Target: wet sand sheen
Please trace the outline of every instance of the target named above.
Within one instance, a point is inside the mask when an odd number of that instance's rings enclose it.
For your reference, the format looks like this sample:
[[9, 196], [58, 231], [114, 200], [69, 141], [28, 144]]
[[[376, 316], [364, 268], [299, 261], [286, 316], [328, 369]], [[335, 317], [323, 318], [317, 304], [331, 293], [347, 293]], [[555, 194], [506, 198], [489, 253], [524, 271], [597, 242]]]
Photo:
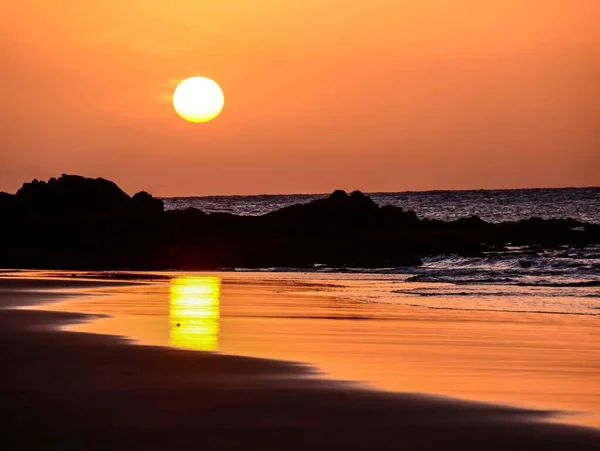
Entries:
[[[146, 346], [128, 346], [118, 339], [101, 335], [58, 332], [55, 326], [90, 319], [80, 314], [26, 310], [0, 310], [0, 358], [3, 363], [0, 410], [5, 413], [0, 443], [1, 449], [122, 450], [141, 449], [156, 450], [190, 448], [229, 450], [303, 450], [308, 448], [333, 450], [502, 449], [530, 449], [538, 447], [548, 450], [600, 449], [599, 431], [541, 422], [552, 413], [422, 397], [371, 391], [306, 377], [311, 374], [307, 367], [281, 362]], [[37, 302], [41, 293], [47, 302], [62, 297], [66, 293], [41, 291], [32, 280], [7, 290], [0, 278], [0, 305], [6, 307]], [[69, 283], [71, 293], [77, 283]], [[97, 283], [100, 290], [105, 291], [107, 287]]]
[[[596, 345], [600, 340], [596, 318], [578, 316], [418, 309], [395, 305], [366, 304], [332, 297], [326, 281], [296, 280], [262, 280], [254, 274], [213, 274], [205, 278], [191, 279], [192, 283], [178, 299], [169, 281], [115, 289], [108, 286], [98, 298], [73, 299], [49, 308], [57, 310], [115, 315], [111, 317], [69, 327], [74, 330], [127, 336], [143, 344], [180, 346], [229, 354], [311, 363], [334, 379], [364, 382], [374, 387], [387, 390], [436, 394], [474, 400], [574, 412], [579, 414], [559, 417], [561, 421], [600, 426], [600, 392], [596, 376], [600, 373], [600, 351]], [[211, 295], [211, 285], [219, 275], [225, 277], [218, 287], [218, 318], [214, 316], [214, 305], [207, 305], [202, 293]], [[187, 304], [189, 318], [181, 316]], [[194, 306], [194, 296], [201, 301]], [[353, 289], [365, 289], [361, 284]]]

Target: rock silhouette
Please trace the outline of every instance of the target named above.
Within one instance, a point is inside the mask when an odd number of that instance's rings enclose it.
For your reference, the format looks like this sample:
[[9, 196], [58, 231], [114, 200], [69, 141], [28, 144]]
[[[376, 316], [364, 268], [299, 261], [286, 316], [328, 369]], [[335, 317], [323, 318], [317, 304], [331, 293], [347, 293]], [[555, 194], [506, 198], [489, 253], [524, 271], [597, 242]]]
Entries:
[[566, 245], [575, 246], [600, 243], [600, 225], [583, 223], [572, 219], [532, 219], [496, 224], [488, 223], [475, 216], [448, 222], [418, 218], [416, 213], [392, 206], [380, 207], [361, 192], [334, 191], [328, 198], [291, 206], [259, 216], [240, 216], [224, 213], [207, 214], [197, 209], [165, 211], [162, 201], [143, 191], [130, 197], [111, 181], [64, 175], [56, 179], [26, 183], [15, 195], [0, 192], [0, 267], [80, 269], [203, 269], [278, 267], [308, 268], [317, 264], [335, 267], [391, 267], [419, 265], [422, 257], [441, 254], [480, 255], [486, 251], [501, 251], [507, 244], [531, 246], [540, 249]]

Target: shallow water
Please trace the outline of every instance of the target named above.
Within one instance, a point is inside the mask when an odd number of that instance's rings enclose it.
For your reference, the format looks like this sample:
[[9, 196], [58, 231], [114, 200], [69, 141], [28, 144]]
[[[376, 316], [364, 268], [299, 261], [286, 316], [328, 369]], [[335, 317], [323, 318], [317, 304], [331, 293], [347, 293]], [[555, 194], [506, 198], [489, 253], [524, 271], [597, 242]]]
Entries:
[[[172, 346], [205, 351], [306, 362], [333, 378], [364, 383], [376, 388], [399, 391], [418, 392], [509, 404], [581, 412], [566, 420], [600, 426], [600, 338], [599, 317], [583, 312], [569, 312], [568, 304], [585, 299], [569, 295], [548, 297], [539, 294], [536, 287], [519, 287], [520, 294], [506, 295], [505, 288], [417, 282], [406, 282], [399, 275], [263, 273], [155, 273], [156, 281], [130, 286], [86, 290], [87, 294], [47, 307], [53, 310], [74, 311], [111, 316], [68, 327], [72, 330], [122, 335], [143, 344]], [[570, 313], [525, 313], [532, 303], [539, 305], [537, 311], [562, 309]], [[471, 295], [451, 295], [456, 289], [473, 291]], [[429, 291], [439, 294], [421, 295]]]
[[[489, 222], [515, 221], [535, 216], [545, 218], [558, 218], [569, 217], [587, 222], [600, 223], [600, 187], [592, 188], [489, 190], [410, 192], [386, 193], [371, 193], [367, 194], [379, 205], [392, 205], [415, 211], [422, 218], [449, 220], [476, 215]], [[226, 212], [242, 215], [259, 215], [297, 203], [306, 203], [316, 199], [327, 197], [328, 194], [302, 195], [220, 196], [164, 198], [165, 206], [168, 210], [174, 209], [197, 208], [206, 212]]]

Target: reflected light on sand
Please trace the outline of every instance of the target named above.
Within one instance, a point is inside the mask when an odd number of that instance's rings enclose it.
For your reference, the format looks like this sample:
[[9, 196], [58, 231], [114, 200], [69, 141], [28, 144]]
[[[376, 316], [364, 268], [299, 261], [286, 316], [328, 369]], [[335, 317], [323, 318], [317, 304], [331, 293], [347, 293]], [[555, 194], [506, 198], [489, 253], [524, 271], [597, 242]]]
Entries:
[[170, 321], [170, 341], [173, 346], [209, 351], [214, 351], [218, 349], [220, 287], [221, 281], [220, 277], [179, 277], [171, 280], [169, 309]]

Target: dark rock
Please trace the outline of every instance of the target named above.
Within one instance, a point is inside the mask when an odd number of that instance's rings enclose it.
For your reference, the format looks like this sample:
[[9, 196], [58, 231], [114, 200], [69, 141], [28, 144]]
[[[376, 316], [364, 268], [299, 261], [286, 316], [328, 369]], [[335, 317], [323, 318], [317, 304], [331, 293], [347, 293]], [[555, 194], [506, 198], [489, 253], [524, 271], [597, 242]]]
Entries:
[[336, 190], [328, 197], [328, 201], [329, 201], [333, 203], [342, 203], [347, 201], [348, 199], [348, 194], [343, 190]]
[[395, 206], [387, 205], [380, 208], [378, 213], [383, 224], [390, 228], [400, 228], [404, 229], [417, 226], [420, 222], [415, 211], [405, 211], [401, 208]]
[[164, 203], [162, 200], [155, 198], [145, 191], [142, 191], [135, 194], [132, 198], [132, 205], [136, 210], [146, 212], [150, 214], [161, 214], [164, 210]]
[[466, 228], [473, 228], [484, 227], [489, 224], [484, 221], [477, 215], [473, 215], [465, 218], [460, 218], [455, 221], [455, 225]]
[[110, 210], [122, 210], [126, 208], [130, 200], [129, 196], [125, 193], [114, 183], [101, 178], [93, 179], [63, 174], [59, 179], [51, 178], [47, 183], [42, 181], [34, 180], [30, 183], [25, 183], [22, 188], [17, 191], [16, 196], [17, 201], [25, 208], [53, 214], [66, 210], [72, 212], [88, 210], [95, 212]]
[[3, 192], [0, 192], [0, 212], [1, 212], [6, 209], [10, 208], [12, 209], [15, 205], [16, 200], [15, 195]]
[[545, 220], [537, 218], [512, 223], [490, 224], [475, 216], [452, 221], [419, 220], [415, 212], [392, 206], [380, 207], [361, 192], [334, 191], [329, 197], [304, 204], [290, 206], [258, 217], [238, 216], [226, 213], [207, 214], [197, 209], [165, 211], [162, 201], [143, 191], [130, 197], [111, 181], [64, 175], [46, 182], [34, 181], [26, 184], [14, 195], [0, 192], [0, 267], [20, 267], [90, 269], [213, 269], [237, 267], [311, 267], [316, 263], [334, 267], [386, 267], [419, 265], [423, 256], [450, 253], [479, 257], [486, 251], [503, 249], [506, 244], [520, 244], [542, 249], [600, 243], [600, 225], [586, 224], [570, 219]]

